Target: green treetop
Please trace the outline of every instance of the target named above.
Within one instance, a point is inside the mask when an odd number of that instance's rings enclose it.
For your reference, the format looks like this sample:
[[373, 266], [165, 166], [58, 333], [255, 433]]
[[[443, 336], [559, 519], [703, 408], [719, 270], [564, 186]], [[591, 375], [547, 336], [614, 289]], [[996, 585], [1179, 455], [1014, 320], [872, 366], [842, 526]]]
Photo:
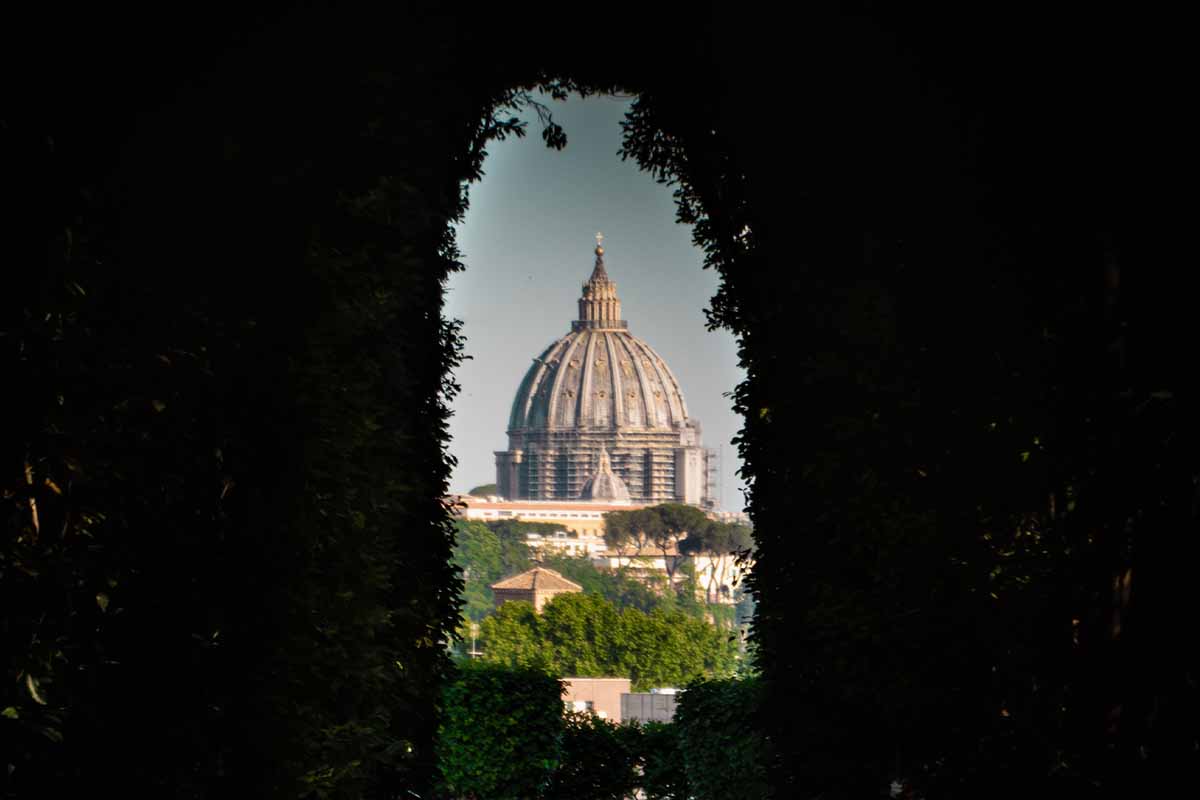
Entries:
[[483, 662], [541, 670], [560, 676], [576, 675], [584, 677], [629, 676], [635, 689], [643, 690], [656, 686], [681, 686], [696, 678], [732, 675], [738, 664], [738, 649], [727, 633], [703, 620], [680, 613], [644, 613], [633, 608], [619, 609], [599, 595], [566, 594], [553, 598], [538, 616], [528, 602], [507, 602], [481, 624]]

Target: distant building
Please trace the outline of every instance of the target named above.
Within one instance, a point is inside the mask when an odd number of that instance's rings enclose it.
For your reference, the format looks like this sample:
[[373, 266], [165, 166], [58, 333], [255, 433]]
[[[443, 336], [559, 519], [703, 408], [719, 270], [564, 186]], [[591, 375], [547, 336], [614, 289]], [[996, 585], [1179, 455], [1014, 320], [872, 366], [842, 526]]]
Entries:
[[535, 560], [540, 559], [550, 554], [559, 554], [574, 557], [583, 557], [587, 558], [604, 551], [607, 547], [603, 536], [581, 535], [562, 530], [549, 535], [534, 533], [525, 533], [526, 544]]
[[652, 547], [637, 555], [630, 553], [623, 554], [614, 549], [607, 549], [592, 556], [592, 562], [598, 569], [614, 572], [618, 571], [630, 577], [641, 580], [649, 585], [662, 586], [662, 579], [668, 575], [668, 565], [674, 574], [676, 585], [687, 578], [678, 567], [688, 556], [679, 554], [673, 545], [667, 548], [665, 553], [660, 549]]
[[514, 501], [496, 497], [482, 498], [460, 495], [449, 498], [454, 502], [460, 504], [457, 512], [463, 519], [483, 521], [518, 520], [529, 522], [553, 523], [582, 536], [603, 537], [604, 529], [603, 514], [613, 511], [625, 511], [643, 507], [643, 504], [575, 501], [540, 501], [532, 500]]
[[569, 677], [562, 679], [564, 684], [564, 705], [567, 710], [582, 711], [589, 711], [604, 719], [617, 723], [622, 722], [622, 695], [630, 693], [631, 683], [629, 678], [606, 677], [602, 678]]
[[495, 604], [497, 608], [507, 601], [524, 601], [532, 604], [536, 612], [540, 612], [545, 604], [559, 594], [583, 592], [581, 586], [565, 578], [556, 571], [542, 567], [537, 567], [497, 582], [491, 586]]
[[620, 700], [622, 721], [653, 722], [672, 722], [677, 706], [677, 695], [673, 691], [668, 693], [664, 692], [634, 693], [622, 694]]
[[743, 511], [733, 511], [713, 510], [709, 512], [710, 518], [723, 522], [730, 523], [739, 523], [748, 526], [752, 525], [749, 515]]
[[736, 589], [749, 570], [749, 565], [739, 565], [735, 554], [698, 553], [691, 556], [697, 580], [697, 598], [709, 603], [732, 605], [737, 603], [738, 599]]
[[511, 501], [591, 501], [637, 505], [677, 502], [713, 508], [712, 454], [701, 446], [700, 423], [689, 415], [679, 383], [663, 359], [646, 342], [630, 334], [613, 281], [607, 276], [603, 248], [597, 243], [593, 273], [583, 285], [571, 331], [534, 358], [515, 395], [508, 424], [508, 450], [496, 452], [498, 494]]

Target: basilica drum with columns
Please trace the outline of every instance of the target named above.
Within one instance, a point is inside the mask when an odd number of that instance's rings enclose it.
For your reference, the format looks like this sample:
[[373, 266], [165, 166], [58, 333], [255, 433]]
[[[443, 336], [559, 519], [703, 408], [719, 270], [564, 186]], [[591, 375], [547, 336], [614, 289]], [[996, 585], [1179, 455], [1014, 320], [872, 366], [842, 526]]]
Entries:
[[535, 358], [516, 392], [508, 425], [508, 450], [496, 453], [498, 493], [509, 500], [621, 502], [639, 505], [678, 501], [708, 509], [714, 506], [708, 472], [711, 454], [702, 447], [699, 421], [689, 418], [681, 387], [665, 362], [646, 342], [630, 334], [613, 281], [606, 272], [603, 247], [597, 243], [594, 268], [578, 302], [579, 315], [568, 333]]

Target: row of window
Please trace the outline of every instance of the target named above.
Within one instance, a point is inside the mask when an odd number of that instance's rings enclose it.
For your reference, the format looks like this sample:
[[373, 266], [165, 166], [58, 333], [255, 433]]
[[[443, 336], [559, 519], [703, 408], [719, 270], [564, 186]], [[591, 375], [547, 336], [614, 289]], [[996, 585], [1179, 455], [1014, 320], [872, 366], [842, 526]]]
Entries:
[[[578, 513], [556, 512], [541, 512], [534, 515], [535, 517], [600, 519], [602, 515], [599, 513]], [[486, 510], [481, 512], [483, 516], [487, 517], [492, 516], [512, 516], [517, 512], [500, 510], [501, 511], [490, 511]]]

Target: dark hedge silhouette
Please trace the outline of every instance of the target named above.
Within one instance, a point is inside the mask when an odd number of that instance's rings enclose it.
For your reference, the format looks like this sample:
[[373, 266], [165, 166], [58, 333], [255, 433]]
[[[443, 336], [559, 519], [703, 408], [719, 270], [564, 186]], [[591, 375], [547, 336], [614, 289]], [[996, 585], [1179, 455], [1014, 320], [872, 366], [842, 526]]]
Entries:
[[[1071, 796], [1107, 796], [1164, 789], [1196, 768], [1196, 665], [1178, 635], [1197, 605], [1184, 569], [1196, 552], [1196, 396], [1172, 355], [1186, 339], [1192, 282], [1170, 264], [1175, 216], [1155, 178], [1178, 168], [1182, 123], [1173, 117], [1173, 50], [1143, 48], [1150, 20], [1010, 7], [997, 18], [940, 3], [901, 12], [865, 4], [812, 4], [777, 38], [738, 14], [714, 32], [714, 81], [696, 80], [692, 90], [641, 94], [625, 153], [677, 185], [681, 216], [724, 279], [709, 321], [737, 332], [748, 377], [733, 396], [747, 423], [740, 436], [757, 542], [755, 638], [768, 697], [761, 724], [775, 751], [771, 781], [776, 796], [856, 797], [887, 791], [893, 778], [929, 796], [1008, 797], [1037, 788]], [[755, 124], [783, 104], [796, 116], [787, 127]]]

